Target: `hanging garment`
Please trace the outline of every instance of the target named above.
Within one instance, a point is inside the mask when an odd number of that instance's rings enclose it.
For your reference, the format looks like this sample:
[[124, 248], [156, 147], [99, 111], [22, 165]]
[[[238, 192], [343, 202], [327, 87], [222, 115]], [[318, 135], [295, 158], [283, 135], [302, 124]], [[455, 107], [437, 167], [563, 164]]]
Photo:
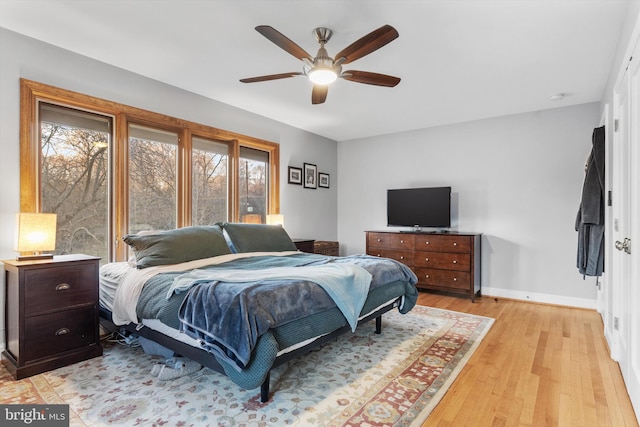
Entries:
[[605, 220], [604, 216], [605, 198], [605, 126], [594, 128], [592, 139], [592, 149], [587, 161], [585, 178], [582, 193], [581, 202], [576, 219], [575, 228], [578, 233], [577, 265], [579, 272], [585, 276], [601, 276], [604, 269], [604, 238]]

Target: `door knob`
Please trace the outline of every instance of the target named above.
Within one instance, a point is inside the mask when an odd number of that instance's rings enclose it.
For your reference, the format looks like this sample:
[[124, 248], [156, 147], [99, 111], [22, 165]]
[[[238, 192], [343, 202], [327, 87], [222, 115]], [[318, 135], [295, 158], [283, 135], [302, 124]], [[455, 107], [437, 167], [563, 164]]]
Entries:
[[631, 241], [629, 238], [625, 238], [622, 242], [620, 241], [616, 241], [615, 244], [615, 248], [620, 251], [623, 251], [628, 254], [631, 254]]

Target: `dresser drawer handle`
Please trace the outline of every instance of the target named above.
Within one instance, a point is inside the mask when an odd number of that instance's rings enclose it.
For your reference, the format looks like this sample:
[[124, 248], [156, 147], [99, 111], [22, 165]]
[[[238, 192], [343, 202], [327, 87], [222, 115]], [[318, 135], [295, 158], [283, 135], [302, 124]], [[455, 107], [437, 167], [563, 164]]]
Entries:
[[404, 256], [400, 256], [400, 259], [403, 260], [405, 259]]
[[400, 240], [400, 243], [404, 243], [404, 240]]
[[56, 336], [60, 336], [65, 335], [70, 333], [70, 330], [67, 328], [62, 328], [58, 330], [57, 330], [55, 334]]
[[375, 256], [380, 257], [381, 257], [381, 253], [380, 255], [379, 253]]
[[57, 285], [55, 289], [57, 291], [61, 291], [70, 289], [71, 286], [69, 284], [65, 283], [60, 283], [62, 284]]
[[425, 244], [428, 245], [431, 243], [428, 241], [426, 241]]
[[457, 280], [456, 276], [455, 278], [454, 276], [453, 281], [456, 282]]
[[377, 242], [381, 242], [382, 241], [379, 237], [377, 240]]
[[457, 242], [455, 242], [454, 241], [453, 246], [457, 246]]
[[457, 264], [458, 261], [457, 260], [453, 260], [453, 264]]
[[425, 262], [428, 262], [429, 260], [429, 258], [425, 258]]
[[430, 277], [429, 274], [426, 274], [425, 277], [427, 279]]

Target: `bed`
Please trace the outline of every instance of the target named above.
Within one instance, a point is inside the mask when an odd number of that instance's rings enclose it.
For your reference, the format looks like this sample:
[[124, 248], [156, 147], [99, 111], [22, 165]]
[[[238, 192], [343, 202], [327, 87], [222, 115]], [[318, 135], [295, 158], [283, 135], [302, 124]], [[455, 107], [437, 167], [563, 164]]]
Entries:
[[135, 255], [128, 261], [103, 265], [100, 270], [100, 316], [114, 325], [158, 344], [164, 348], [226, 375], [239, 386], [246, 389], [260, 388], [261, 402], [269, 400], [271, 369], [302, 355], [342, 334], [352, 331], [361, 324], [375, 320], [376, 333], [381, 333], [381, 316], [392, 308], [407, 314], [417, 301], [416, 276], [410, 269], [394, 260], [363, 255], [339, 257], [299, 252], [282, 226], [255, 224], [219, 223], [214, 226], [188, 227], [168, 231], [139, 233], [122, 238]]

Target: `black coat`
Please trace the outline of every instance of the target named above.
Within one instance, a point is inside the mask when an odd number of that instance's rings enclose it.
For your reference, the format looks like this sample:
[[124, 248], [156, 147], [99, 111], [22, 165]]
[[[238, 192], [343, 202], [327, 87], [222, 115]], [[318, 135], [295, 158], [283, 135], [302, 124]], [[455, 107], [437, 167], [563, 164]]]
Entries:
[[576, 220], [575, 228], [578, 233], [577, 267], [580, 273], [587, 276], [601, 276], [604, 268], [605, 195], [605, 126], [594, 128], [592, 138], [592, 150], [588, 159], [585, 179], [582, 192], [582, 197]]

